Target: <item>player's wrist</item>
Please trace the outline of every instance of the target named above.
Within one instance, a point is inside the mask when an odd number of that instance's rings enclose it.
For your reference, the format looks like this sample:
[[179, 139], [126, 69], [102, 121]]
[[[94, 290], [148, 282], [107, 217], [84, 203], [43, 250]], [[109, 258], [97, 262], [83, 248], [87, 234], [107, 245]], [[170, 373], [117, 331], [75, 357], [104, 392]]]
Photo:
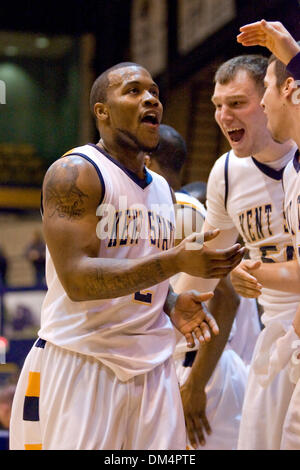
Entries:
[[192, 371], [184, 385], [184, 387], [185, 387], [194, 392], [199, 393], [205, 393], [205, 389], [207, 382], [203, 380], [203, 373], [200, 372], [202, 371], [198, 371], [196, 375]]

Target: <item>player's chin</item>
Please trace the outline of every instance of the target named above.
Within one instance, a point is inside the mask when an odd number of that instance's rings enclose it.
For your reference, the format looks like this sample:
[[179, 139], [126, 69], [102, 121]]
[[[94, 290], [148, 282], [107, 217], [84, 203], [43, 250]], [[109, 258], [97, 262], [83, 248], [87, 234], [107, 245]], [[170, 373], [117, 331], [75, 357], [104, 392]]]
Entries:
[[267, 127], [272, 137], [273, 141], [277, 143], [282, 144], [288, 141], [289, 139], [289, 137], [288, 136], [284, 136], [279, 133], [274, 126], [272, 126], [268, 121], [268, 123]]
[[152, 136], [145, 138], [144, 136], [144, 138], [140, 140], [140, 147], [142, 151], [147, 152], [152, 152], [156, 150], [158, 146], [159, 142], [159, 136], [157, 133], [157, 136]]

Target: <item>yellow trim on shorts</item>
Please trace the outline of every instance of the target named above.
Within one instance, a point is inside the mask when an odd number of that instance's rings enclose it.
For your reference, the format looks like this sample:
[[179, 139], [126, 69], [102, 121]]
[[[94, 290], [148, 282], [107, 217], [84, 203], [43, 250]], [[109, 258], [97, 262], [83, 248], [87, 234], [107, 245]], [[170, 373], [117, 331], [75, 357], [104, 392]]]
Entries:
[[29, 372], [28, 382], [27, 389], [25, 395], [25, 396], [30, 397], [39, 397], [40, 395], [40, 373], [38, 372]]
[[24, 445], [25, 449], [26, 450], [42, 450], [42, 444], [26, 444]]

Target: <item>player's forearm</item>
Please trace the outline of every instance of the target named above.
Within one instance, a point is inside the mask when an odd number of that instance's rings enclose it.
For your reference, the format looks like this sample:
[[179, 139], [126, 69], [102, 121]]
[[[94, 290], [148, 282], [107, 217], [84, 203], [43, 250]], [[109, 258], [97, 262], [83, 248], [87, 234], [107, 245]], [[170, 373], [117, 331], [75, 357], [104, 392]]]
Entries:
[[176, 265], [176, 251], [173, 249], [162, 253], [138, 259], [106, 259], [92, 258], [84, 257], [75, 267], [74, 265], [61, 276], [62, 283], [69, 297], [74, 301], [85, 301], [101, 299], [109, 299], [128, 295], [141, 290], [146, 289], [163, 281], [174, 275], [177, 270]]
[[300, 268], [297, 260], [290, 261], [281, 263], [263, 263], [259, 268], [249, 272], [251, 273], [263, 287], [267, 288], [274, 289], [291, 293], [300, 293]]

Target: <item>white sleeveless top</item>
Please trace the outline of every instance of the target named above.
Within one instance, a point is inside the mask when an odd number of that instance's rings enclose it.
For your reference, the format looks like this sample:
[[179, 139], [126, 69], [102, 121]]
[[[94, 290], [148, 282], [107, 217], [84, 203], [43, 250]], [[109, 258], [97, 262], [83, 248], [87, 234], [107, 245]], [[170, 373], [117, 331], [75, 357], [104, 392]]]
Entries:
[[300, 194], [300, 178], [299, 149], [295, 153], [293, 160], [289, 162], [284, 172], [283, 179], [283, 185], [285, 193], [285, 211], [287, 220], [287, 224], [292, 237], [293, 243], [294, 248], [299, 265], [300, 263]]
[[[57, 275], [51, 256], [47, 249], [46, 258], [46, 277], [48, 290], [42, 307], [40, 337], [56, 345], [69, 350], [94, 357], [111, 368], [120, 380], [125, 381], [136, 375], [146, 373], [163, 362], [172, 355], [175, 344], [175, 335], [171, 321], [163, 310], [169, 286], [168, 280], [140, 292], [113, 299], [73, 302], [67, 295]], [[173, 203], [170, 188], [165, 179], [157, 174], [145, 169], [145, 179], [141, 180], [98, 147], [92, 143], [72, 150], [68, 155], [80, 155], [94, 165], [102, 184], [104, 195], [97, 209], [97, 214], [100, 218], [96, 231], [101, 241], [98, 258], [135, 259], [164, 251], [173, 246], [175, 223]]]
[[[283, 262], [294, 258], [295, 254], [291, 237], [288, 228], [284, 210], [284, 193], [282, 185], [282, 177], [284, 168], [278, 171], [265, 164], [259, 162], [252, 157], [239, 158], [231, 151], [221, 156], [215, 163], [209, 177], [207, 191], [207, 213], [206, 220], [214, 227], [222, 229], [229, 229], [235, 226], [242, 237], [249, 252], [251, 259], [266, 262]], [[271, 320], [275, 319], [285, 326], [290, 324], [300, 300], [300, 295], [264, 288], [258, 300], [265, 310], [261, 320], [265, 325]], [[293, 148], [289, 153], [291, 160], [295, 151]], [[285, 162], [289, 155], [285, 155], [281, 160]]]

